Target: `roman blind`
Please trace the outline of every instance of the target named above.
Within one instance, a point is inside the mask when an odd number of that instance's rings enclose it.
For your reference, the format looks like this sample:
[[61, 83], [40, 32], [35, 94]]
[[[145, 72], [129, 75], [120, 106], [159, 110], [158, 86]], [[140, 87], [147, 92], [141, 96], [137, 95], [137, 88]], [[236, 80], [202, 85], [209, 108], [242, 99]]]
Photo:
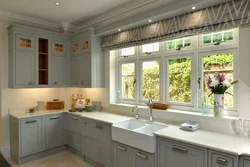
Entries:
[[206, 33], [241, 27], [250, 25], [250, 0], [233, 0], [228, 2], [221, 4], [209, 7], [196, 11], [177, 16], [163, 20], [150, 24], [134, 28], [117, 33], [102, 37], [102, 48], [105, 50], [110, 50], [139, 45], [160, 41], [167, 40]]

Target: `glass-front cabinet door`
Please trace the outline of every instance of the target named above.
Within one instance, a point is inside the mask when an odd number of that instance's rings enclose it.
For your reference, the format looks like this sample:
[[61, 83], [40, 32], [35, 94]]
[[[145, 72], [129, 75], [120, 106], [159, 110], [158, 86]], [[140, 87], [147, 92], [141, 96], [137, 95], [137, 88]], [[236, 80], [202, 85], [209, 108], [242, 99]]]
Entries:
[[79, 46], [78, 42], [72, 42], [72, 45], [71, 50], [72, 54], [78, 53], [79, 51]]
[[53, 40], [52, 43], [52, 53], [55, 54], [65, 54], [66, 52], [66, 42], [58, 41]]
[[31, 51], [35, 51], [35, 37], [27, 35], [16, 34], [16, 50], [22, 50]]

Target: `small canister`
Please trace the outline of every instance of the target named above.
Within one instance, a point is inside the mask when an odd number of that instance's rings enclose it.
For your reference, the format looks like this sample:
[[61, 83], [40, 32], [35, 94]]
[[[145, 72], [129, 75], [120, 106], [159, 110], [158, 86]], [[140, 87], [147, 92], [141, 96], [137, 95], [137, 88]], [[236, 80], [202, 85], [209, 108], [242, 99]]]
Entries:
[[86, 105], [85, 108], [87, 112], [89, 112], [93, 111], [94, 106], [92, 105]]
[[38, 106], [38, 111], [44, 111], [44, 102], [43, 101], [39, 101], [37, 102]]

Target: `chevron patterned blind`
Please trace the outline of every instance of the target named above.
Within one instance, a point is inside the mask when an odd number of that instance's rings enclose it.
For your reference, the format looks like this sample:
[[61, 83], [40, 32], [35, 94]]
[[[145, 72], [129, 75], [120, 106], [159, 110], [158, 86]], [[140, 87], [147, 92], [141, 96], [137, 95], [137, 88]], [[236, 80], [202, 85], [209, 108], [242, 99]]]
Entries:
[[196, 35], [218, 31], [246, 26], [250, 26], [250, 0], [232, 0], [232, 1], [200, 10], [182, 15], [170, 18], [150, 24], [138, 27], [121, 32], [109, 35], [102, 38], [102, 48], [105, 50], [110, 50], [127, 47], [145, 44], [154, 42], [159, 41], [169, 40], [189, 36]]

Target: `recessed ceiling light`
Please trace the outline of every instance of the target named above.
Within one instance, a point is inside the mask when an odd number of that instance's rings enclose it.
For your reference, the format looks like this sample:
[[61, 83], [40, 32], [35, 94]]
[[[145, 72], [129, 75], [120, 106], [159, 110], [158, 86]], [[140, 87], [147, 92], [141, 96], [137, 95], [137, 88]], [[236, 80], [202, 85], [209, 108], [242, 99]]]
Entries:
[[148, 22], [152, 22], [152, 20], [148, 20]]
[[58, 2], [54, 2], [55, 5], [59, 6], [61, 4]]
[[195, 10], [196, 8], [197, 7], [192, 7], [192, 10]]
[[118, 29], [118, 31], [121, 31], [121, 29]]

